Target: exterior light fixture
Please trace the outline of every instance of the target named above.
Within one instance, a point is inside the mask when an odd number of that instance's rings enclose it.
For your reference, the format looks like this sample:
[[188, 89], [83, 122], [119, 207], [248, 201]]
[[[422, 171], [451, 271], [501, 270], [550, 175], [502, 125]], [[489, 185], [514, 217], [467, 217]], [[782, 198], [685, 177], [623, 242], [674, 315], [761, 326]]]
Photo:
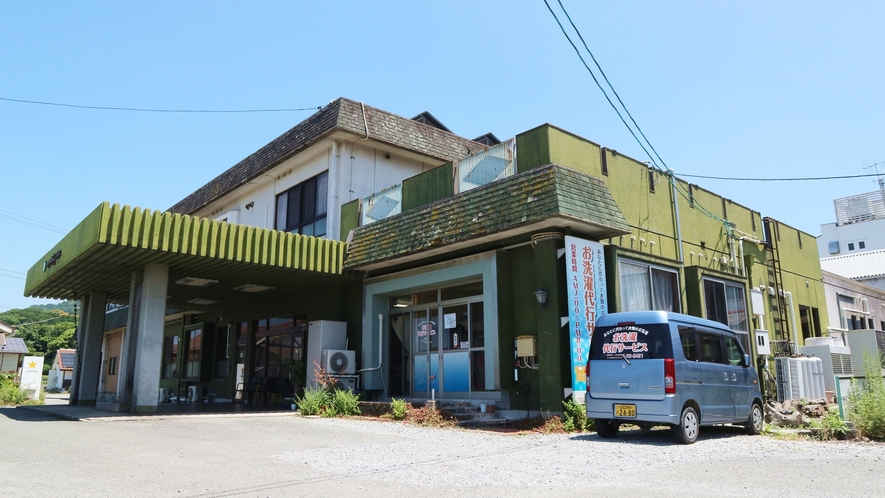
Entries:
[[537, 300], [540, 305], [542, 310], [546, 309], [547, 303], [548, 292], [542, 288], [534, 293]]

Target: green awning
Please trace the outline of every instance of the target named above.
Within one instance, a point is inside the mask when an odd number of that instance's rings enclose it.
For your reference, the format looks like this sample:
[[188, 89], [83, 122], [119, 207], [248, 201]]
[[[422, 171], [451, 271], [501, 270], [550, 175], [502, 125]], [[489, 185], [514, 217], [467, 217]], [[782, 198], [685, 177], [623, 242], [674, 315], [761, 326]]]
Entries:
[[[152, 263], [169, 265], [169, 307], [194, 307], [188, 301], [199, 298], [247, 304], [267, 298], [255, 289], [271, 288], [277, 293], [353, 280], [341, 271], [346, 243], [190, 216], [106, 203], [100, 205], [29, 270], [25, 287], [25, 296], [59, 299], [74, 299], [91, 292], [104, 292], [112, 303], [126, 304], [129, 299], [132, 272]], [[174, 285], [189, 278], [209, 280], [212, 286]]]

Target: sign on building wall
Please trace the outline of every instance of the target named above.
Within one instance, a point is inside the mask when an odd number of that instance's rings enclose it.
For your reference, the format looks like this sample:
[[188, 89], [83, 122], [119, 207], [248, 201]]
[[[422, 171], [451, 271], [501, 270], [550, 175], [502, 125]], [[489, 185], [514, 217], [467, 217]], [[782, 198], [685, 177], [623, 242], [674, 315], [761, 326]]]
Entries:
[[597, 242], [589, 241], [566, 235], [565, 240], [569, 313], [569, 339], [571, 356], [573, 397], [575, 402], [583, 405], [586, 388], [586, 377], [585, 368], [590, 350], [589, 343], [597, 318], [607, 312], [605, 272], [603, 245]]
[[23, 390], [27, 391], [31, 399], [39, 399], [42, 386], [43, 364], [44, 358], [35, 356], [24, 356], [23, 360], [20, 387]]

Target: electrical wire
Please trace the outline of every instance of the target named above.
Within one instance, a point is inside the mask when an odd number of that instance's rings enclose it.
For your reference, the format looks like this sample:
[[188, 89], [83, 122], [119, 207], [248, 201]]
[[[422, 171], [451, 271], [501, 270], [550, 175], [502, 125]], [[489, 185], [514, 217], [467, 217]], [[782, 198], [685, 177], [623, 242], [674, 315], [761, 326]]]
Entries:
[[0, 97], [0, 101], [39, 105], [55, 106], [94, 110], [106, 110], [136, 112], [173, 113], [251, 113], [274, 112], [291, 112], [315, 110], [321, 110], [321, 106], [301, 108], [250, 109], [228, 110], [181, 109], [159, 109], [139, 108], [121, 107], [95, 106], [28, 100]]
[[58, 233], [67, 234], [69, 230], [32, 219], [13, 213], [4, 210], [0, 210], [0, 218], [4, 218], [34, 227]]
[[51, 318], [44, 320], [26, 323], [20, 324], [10, 324], [11, 327], [18, 328], [31, 325], [38, 324], [60, 319], [73, 317], [75, 315], [63, 315]]
[[824, 180], [847, 179], [862, 178], [867, 177], [882, 176], [882, 174], [872, 174], [850, 175], [838, 176], [816, 177], [777, 178], [749, 178], [727, 177], [706, 176], [702, 175], [680, 174], [679, 177], [687, 177], [718, 180], [741, 181], [811, 181]]
[[[558, 17], [549, 4], [547, 0], [543, 1], [559, 26], [563, 34], [575, 51], [579, 58], [610, 105], [638, 144], [650, 159], [649, 168], [667, 176], [668, 182], [672, 187], [674, 191], [679, 192], [681, 196], [690, 202], [702, 214], [722, 223], [728, 236], [732, 236], [732, 231], [734, 224], [716, 215], [701, 205], [697, 200], [693, 200], [689, 194], [675, 179], [673, 170], [669, 168], [645, 136], [609, 81], [602, 71], [600, 66], [585, 43], [584, 47], [593, 59], [607, 83], [630, 118], [645, 141], [640, 140], [636, 133], [626, 120], [600, 83], [598, 79], [563, 26]], [[560, 0], [557, 1], [583, 43], [583, 38]], [[664, 169], [656, 162], [655, 157], [663, 164]], [[654, 156], [649, 152], [648, 147], [654, 151]]]

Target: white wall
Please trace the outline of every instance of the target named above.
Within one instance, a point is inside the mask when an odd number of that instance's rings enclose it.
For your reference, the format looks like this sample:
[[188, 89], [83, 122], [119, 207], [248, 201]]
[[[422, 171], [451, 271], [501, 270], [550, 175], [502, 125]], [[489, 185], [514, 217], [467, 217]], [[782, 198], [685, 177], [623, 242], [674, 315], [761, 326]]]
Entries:
[[[817, 238], [819, 257], [824, 258], [833, 256], [880, 249], [885, 249], [885, 219], [881, 219], [839, 226], [834, 223], [825, 224], [821, 225], [821, 236]], [[856, 242], [861, 240], [865, 241], [865, 249], [859, 249], [855, 243], [855, 251], [849, 251], [848, 242]], [[829, 253], [829, 243], [833, 241], [839, 241], [839, 253]]]
[[[260, 177], [194, 213], [197, 216], [220, 219], [235, 211], [236, 223], [263, 228], [274, 228], [276, 195], [324, 171], [329, 170], [333, 163], [332, 154], [332, 141], [328, 139], [285, 161]], [[427, 162], [407, 157], [394, 151], [378, 149], [372, 141], [359, 141], [354, 148], [354, 142], [339, 141], [337, 162], [339, 170], [337, 189], [339, 206], [357, 198], [363, 198], [441, 164], [438, 160], [427, 158]], [[337, 239], [340, 220], [329, 220], [329, 231], [327, 237]], [[336, 196], [330, 191], [329, 202], [330, 209]]]
[[872, 318], [876, 329], [881, 329], [881, 323], [885, 318], [885, 290], [872, 287], [856, 281], [827, 272], [823, 272], [823, 279], [828, 319], [830, 328], [843, 328], [840, 322], [840, 316], [838, 300], [838, 294], [855, 298], [854, 308], [862, 310], [861, 298], [867, 299], [869, 315], [854, 314], [860, 316], [868, 316]]

